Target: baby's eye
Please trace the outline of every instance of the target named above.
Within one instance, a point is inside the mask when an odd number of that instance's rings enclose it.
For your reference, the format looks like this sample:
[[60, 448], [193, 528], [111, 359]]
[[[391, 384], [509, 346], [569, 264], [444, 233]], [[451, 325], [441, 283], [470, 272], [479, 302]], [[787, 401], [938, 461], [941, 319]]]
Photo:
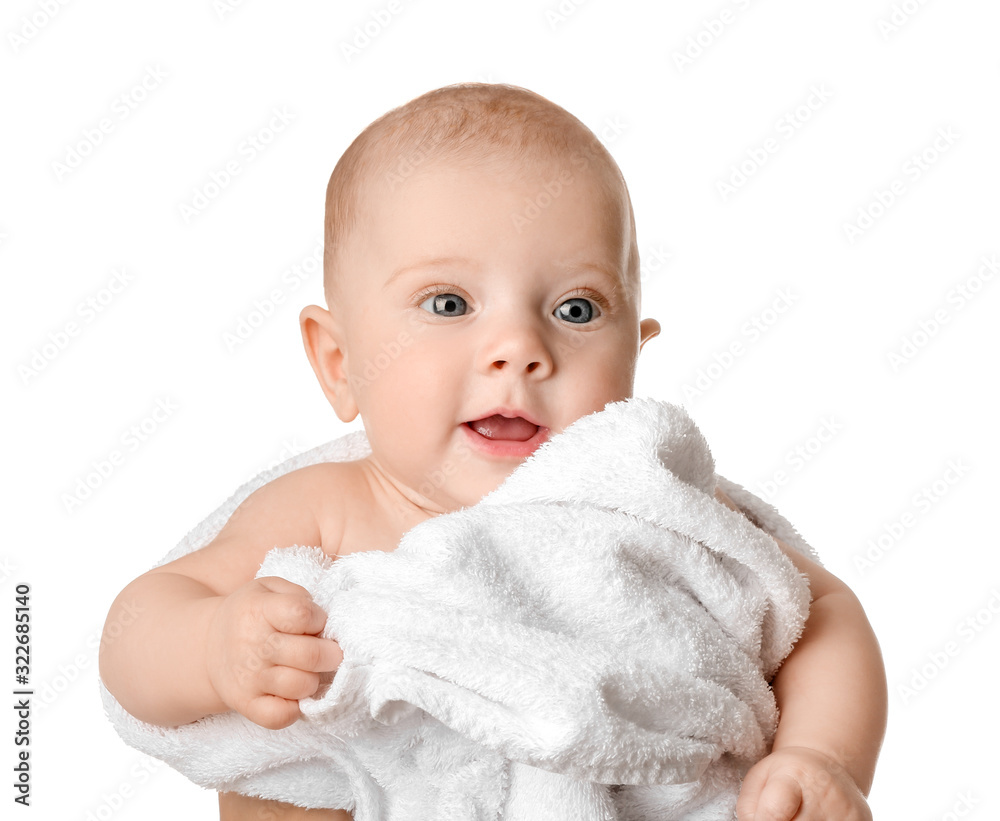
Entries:
[[428, 311], [440, 316], [459, 316], [464, 315], [467, 304], [463, 298], [455, 294], [449, 293], [443, 293], [430, 296], [421, 303], [420, 307], [424, 307], [430, 304]]
[[554, 313], [559, 318], [564, 319], [576, 324], [581, 324], [589, 322], [594, 317], [594, 312], [593, 305], [590, 300], [583, 298], [577, 297], [566, 300], [557, 307]]

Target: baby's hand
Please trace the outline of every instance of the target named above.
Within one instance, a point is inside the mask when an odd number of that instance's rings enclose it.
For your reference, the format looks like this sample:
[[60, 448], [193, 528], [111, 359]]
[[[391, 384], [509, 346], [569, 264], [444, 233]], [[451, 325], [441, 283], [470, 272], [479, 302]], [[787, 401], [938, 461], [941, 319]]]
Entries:
[[824, 753], [805, 747], [788, 747], [773, 753], [755, 764], [745, 776], [736, 807], [738, 821], [845, 821], [872, 821], [872, 815], [865, 798], [846, 769]]
[[223, 702], [255, 723], [270, 729], [280, 729], [293, 723], [300, 715], [298, 700], [314, 694], [320, 686], [320, 673], [336, 671], [344, 656], [335, 641], [318, 637], [325, 624], [326, 615], [303, 587], [278, 577], [263, 577], [248, 582], [226, 597], [212, 618], [207, 635], [208, 673], [210, 682]]

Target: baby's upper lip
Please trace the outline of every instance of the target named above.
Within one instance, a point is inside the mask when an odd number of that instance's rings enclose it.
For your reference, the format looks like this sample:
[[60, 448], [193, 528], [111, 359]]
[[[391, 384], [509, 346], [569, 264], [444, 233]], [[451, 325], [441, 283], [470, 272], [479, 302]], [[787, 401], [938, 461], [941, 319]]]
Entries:
[[499, 407], [488, 411], [467, 421], [476, 421], [490, 417], [494, 415], [501, 415], [510, 418], [520, 417], [532, 424], [540, 428], [546, 427], [540, 423], [534, 416], [525, 411], [515, 408]]

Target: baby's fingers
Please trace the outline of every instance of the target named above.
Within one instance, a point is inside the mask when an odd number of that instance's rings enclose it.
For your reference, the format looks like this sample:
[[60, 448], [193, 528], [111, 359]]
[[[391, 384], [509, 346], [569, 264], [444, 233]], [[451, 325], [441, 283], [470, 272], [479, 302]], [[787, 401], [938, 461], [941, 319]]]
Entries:
[[287, 700], [296, 701], [314, 695], [319, 687], [321, 677], [318, 673], [308, 672], [288, 667], [275, 666], [268, 669], [261, 674], [260, 682], [263, 694], [275, 696]]
[[756, 813], [753, 817], [754, 821], [792, 821], [798, 812], [803, 798], [801, 786], [791, 777], [783, 773], [778, 773], [771, 776], [766, 783], [758, 800]]
[[801, 788], [797, 781], [785, 773], [769, 771], [764, 760], [749, 771], [744, 781], [736, 807], [738, 821], [793, 821], [800, 808], [803, 796]]
[[239, 711], [253, 722], [268, 729], [277, 730], [290, 726], [300, 717], [299, 702], [272, 695], [262, 695], [252, 699], [245, 709]]
[[267, 658], [271, 664], [314, 673], [331, 672], [337, 670], [344, 657], [339, 644], [335, 641], [310, 635], [299, 635], [284, 633], [273, 633], [267, 641]]
[[306, 589], [278, 577], [264, 577], [256, 580], [269, 590], [280, 595], [266, 597], [262, 604], [264, 617], [271, 626], [280, 633], [314, 635], [321, 632], [326, 622], [326, 613], [314, 603]]

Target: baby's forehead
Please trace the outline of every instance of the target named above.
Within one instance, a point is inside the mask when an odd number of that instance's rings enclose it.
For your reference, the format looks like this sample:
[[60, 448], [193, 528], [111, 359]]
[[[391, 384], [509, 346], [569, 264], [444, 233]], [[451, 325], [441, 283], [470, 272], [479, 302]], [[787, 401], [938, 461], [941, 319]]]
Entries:
[[[620, 183], [620, 174], [611, 173], [585, 152], [556, 155], [540, 153], [534, 155], [514, 156], [499, 154], [480, 156], [473, 163], [465, 156], [439, 156], [408, 168], [409, 173], [404, 174], [397, 168], [397, 177], [389, 178], [373, 175], [373, 188], [392, 198], [396, 194], [398, 206], [380, 197], [375, 198], [365, 221], [369, 227], [367, 250], [379, 259], [387, 255], [386, 266], [372, 265], [367, 272], [380, 282], [387, 271], [455, 263], [469, 264], [470, 259], [457, 259], [450, 242], [439, 243], [436, 230], [413, 234], [411, 226], [400, 232], [392, 216], [387, 223], [379, 217], [381, 207], [389, 206], [387, 211], [398, 216], [419, 212], [421, 203], [426, 203], [426, 193], [441, 181], [470, 180], [472, 189], [461, 186], [459, 213], [464, 214], [483, 198], [496, 194], [494, 183], [497, 179], [530, 183], [516, 195], [520, 198], [524, 190], [535, 190], [535, 183], [546, 182], [561, 185], [569, 197], [580, 197], [590, 215], [585, 224], [598, 225], [598, 234], [588, 233], [589, 238], [598, 240], [603, 249], [598, 255], [574, 245], [570, 247], [548, 246], [561, 262], [554, 270], [565, 268], [566, 278], [572, 278], [583, 261], [595, 264], [629, 294], [635, 290], [632, 254], [633, 236], [627, 193]], [[473, 231], [495, 237], [496, 223], [490, 222]], [[513, 223], [509, 226], [512, 238], [519, 235]], [[552, 195], [542, 186], [536, 190], [547, 196]], [[476, 193], [478, 184], [483, 184], [482, 195]]]
[[451, 184], [457, 182], [464, 201], [471, 207], [481, 198], [504, 196], [510, 191], [519, 204], [518, 210], [511, 212], [512, 230], [520, 231], [517, 221], [519, 215], [526, 221], [531, 221], [554, 201], [567, 197], [590, 210], [596, 222], [606, 229], [609, 238], [616, 246], [628, 241], [630, 213], [627, 191], [617, 170], [605, 168], [597, 159], [582, 151], [559, 154], [539, 152], [528, 155], [514, 155], [496, 152], [471, 158], [466, 155], [446, 154], [425, 160], [418, 166], [407, 166], [409, 173], [400, 173], [399, 169], [371, 175], [369, 192], [370, 200], [369, 219], [377, 220], [380, 209], [390, 205], [389, 211], [397, 210], [392, 200], [404, 203], [407, 211], [420, 208], [429, 192], [436, 192], [439, 186], [452, 191]]
[[537, 196], [541, 201], [553, 196], [553, 191], [591, 198], [595, 207], [601, 210], [606, 222], [616, 226], [626, 226], [630, 212], [628, 194], [619, 169], [591, 145], [583, 140], [554, 148], [543, 143], [516, 149], [497, 145], [484, 138], [465, 140], [459, 146], [427, 145], [416, 137], [404, 144], [390, 140], [378, 150], [379, 160], [370, 164], [371, 170], [358, 194], [373, 204], [383, 197], [413, 187], [433, 186], [436, 179], [463, 177], [491, 184], [506, 182], [529, 182], [540, 187]]

